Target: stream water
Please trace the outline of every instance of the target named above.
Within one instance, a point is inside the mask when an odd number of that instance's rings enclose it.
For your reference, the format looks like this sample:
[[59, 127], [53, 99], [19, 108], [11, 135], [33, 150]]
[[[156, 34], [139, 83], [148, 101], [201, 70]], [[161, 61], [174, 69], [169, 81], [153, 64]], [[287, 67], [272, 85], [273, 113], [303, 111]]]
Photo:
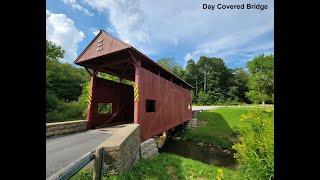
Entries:
[[174, 154], [200, 161], [207, 164], [213, 164], [220, 167], [224, 167], [234, 169], [236, 165], [236, 161], [233, 156], [233, 152], [214, 147], [205, 146], [199, 146], [196, 142], [179, 140], [174, 140], [170, 137], [165, 144], [159, 151], [160, 153], [163, 152]]

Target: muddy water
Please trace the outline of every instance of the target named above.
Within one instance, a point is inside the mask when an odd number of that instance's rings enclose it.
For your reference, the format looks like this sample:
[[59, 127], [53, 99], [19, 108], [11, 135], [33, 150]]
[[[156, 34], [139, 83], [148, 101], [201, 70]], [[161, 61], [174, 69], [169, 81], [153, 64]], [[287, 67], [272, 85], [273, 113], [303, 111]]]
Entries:
[[236, 161], [233, 156], [233, 152], [227, 151], [219, 148], [206, 146], [201, 146], [197, 145], [197, 143], [190, 141], [175, 140], [169, 139], [165, 144], [159, 151], [173, 154], [179, 155], [188, 158], [200, 161], [207, 164], [213, 164], [216, 166], [229, 168], [234, 169], [236, 165]]

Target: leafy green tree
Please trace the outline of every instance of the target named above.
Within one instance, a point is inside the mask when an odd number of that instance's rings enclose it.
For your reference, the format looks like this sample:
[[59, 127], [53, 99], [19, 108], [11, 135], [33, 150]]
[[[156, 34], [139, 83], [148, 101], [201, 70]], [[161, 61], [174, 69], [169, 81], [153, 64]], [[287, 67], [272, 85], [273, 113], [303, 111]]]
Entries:
[[248, 92], [248, 85], [247, 87], [248, 79], [248, 73], [242, 68], [236, 68], [232, 70], [232, 77], [233, 77], [231, 81], [232, 84], [230, 88], [228, 93], [232, 94], [232, 95], [234, 98], [233, 102], [234, 101], [236, 101], [248, 103], [250, 102], [246, 96], [246, 92]]
[[81, 93], [82, 89], [82, 84], [87, 81], [88, 81], [89, 77], [88, 72], [87, 74], [83, 68], [76, 68], [69, 64], [59, 63], [61, 62], [55, 61], [48, 61], [46, 65], [47, 67], [46, 72], [47, 78], [46, 82], [47, 81], [46, 85], [48, 90], [55, 94], [58, 98], [67, 102], [77, 100]]
[[[193, 91], [193, 102], [198, 103], [204, 102], [203, 99], [205, 93], [209, 99], [205, 102], [208, 104], [222, 103], [226, 102], [230, 103], [237, 102], [244, 102], [248, 103], [249, 101], [245, 94], [248, 90], [247, 84], [248, 80], [248, 73], [244, 70], [240, 68], [230, 69], [226, 66], [224, 62], [221, 58], [201, 56], [196, 64], [192, 59], [187, 62], [186, 69], [186, 73], [185, 80], [196, 88]], [[201, 95], [202, 101], [198, 102], [199, 98], [199, 91], [203, 91]]]
[[249, 92], [246, 93], [246, 96], [252, 101], [258, 103], [262, 102], [263, 105], [267, 100], [272, 99], [274, 91], [274, 58], [272, 54], [271, 55], [267, 55], [261, 54], [263, 55], [256, 56], [253, 60], [248, 62], [247, 65], [250, 75], [249, 74], [248, 84]]
[[58, 108], [60, 102], [58, 98], [51, 92], [47, 90], [46, 93], [46, 112], [49, 112], [54, 110]]
[[85, 108], [85, 104], [79, 101], [79, 97], [82, 91], [84, 83], [88, 82], [89, 76], [87, 72], [82, 68], [76, 68], [69, 64], [65, 63], [61, 63], [59, 60], [64, 57], [64, 50], [59, 46], [47, 40], [46, 45], [46, 121], [49, 122], [61, 121], [65, 120], [81, 118], [83, 109]]
[[78, 103], [80, 104], [82, 112], [82, 116], [85, 117], [87, 116], [88, 105], [89, 101], [89, 91], [91, 87], [91, 84], [88, 82], [84, 82], [82, 86], [83, 86], [81, 95], [80, 95], [78, 99]]
[[209, 94], [203, 91], [200, 91], [198, 95], [198, 100], [197, 100], [199, 104], [204, 105], [210, 105], [212, 104], [211, 99]]
[[202, 85], [204, 93], [209, 93], [211, 98], [210, 100], [213, 105], [216, 102], [222, 102], [226, 100], [228, 94], [226, 93], [230, 90], [229, 89], [232, 84], [230, 81], [232, 80], [232, 75], [231, 71], [227, 68], [225, 64], [221, 58], [214, 58], [216, 57], [211, 58], [203, 56], [198, 60], [197, 66], [199, 69], [200, 75], [199, 73], [200, 84], [200, 88]]
[[158, 60], [157, 63], [164, 67], [168, 70], [170, 71], [179, 77], [183, 79], [185, 79], [186, 73], [184, 69], [177, 63], [175, 61], [173, 58], [162, 58]]
[[59, 59], [64, 57], [64, 55], [65, 51], [59, 46], [58, 46], [54, 43], [50, 41], [46, 40], [46, 61], [58, 61]]
[[193, 102], [196, 103], [197, 101], [198, 94], [199, 90], [199, 78], [200, 72], [198, 67], [196, 63], [191, 59], [189, 60], [188, 61], [186, 67], [186, 73], [185, 80], [195, 88], [192, 92], [193, 96]]

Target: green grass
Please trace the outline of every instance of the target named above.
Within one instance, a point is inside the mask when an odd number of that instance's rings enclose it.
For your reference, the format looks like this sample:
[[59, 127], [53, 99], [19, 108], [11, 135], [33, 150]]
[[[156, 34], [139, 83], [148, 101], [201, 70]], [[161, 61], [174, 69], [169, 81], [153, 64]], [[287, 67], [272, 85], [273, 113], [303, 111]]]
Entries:
[[241, 115], [246, 113], [256, 107], [223, 107], [217, 109], [203, 112], [197, 115], [198, 120], [207, 121], [206, 125], [196, 128], [184, 131], [181, 135], [184, 139], [200, 142], [204, 142], [204, 143], [216, 145], [227, 149], [231, 149], [233, 144], [237, 141], [237, 129], [241, 126], [245, 126], [246, 124], [240, 121]]
[[[215, 179], [216, 173], [218, 168], [212, 165], [209, 165], [190, 159], [171, 154], [162, 153], [158, 155], [152, 159], [144, 160], [140, 161], [137, 165], [121, 175], [115, 176], [104, 177], [104, 179], [122, 180], [133, 179], [131, 180], [150, 179], [158, 180], [177, 179]], [[223, 178], [228, 179], [241, 179], [237, 173], [238, 172], [228, 169], [222, 168], [223, 172]], [[72, 178], [73, 180], [88, 179], [92, 178], [92, 172], [89, 170], [82, 170], [76, 176]]]
[[[142, 160], [135, 166], [129, 170], [119, 175], [115, 176], [104, 177], [104, 179], [124, 180], [125, 179], [154, 179], [158, 180], [173, 179], [215, 179], [218, 167], [210, 165], [194, 160], [170, 154], [162, 153], [152, 159]], [[240, 121], [241, 115], [244, 114], [258, 107], [225, 107], [214, 110], [202, 112], [196, 117], [200, 120], [209, 122], [206, 125], [193, 129], [185, 131], [181, 134], [183, 138], [195, 141], [204, 142], [210, 144], [218, 145], [224, 148], [231, 149], [233, 144], [237, 141], [237, 137], [236, 133], [238, 128], [242, 126], [246, 126], [245, 122]], [[223, 168], [223, 179], [243, 179], [237, 170]], [[89, 170], [83, 170], [71, 179], [76, 180], [92, 179], [92, 172]]]

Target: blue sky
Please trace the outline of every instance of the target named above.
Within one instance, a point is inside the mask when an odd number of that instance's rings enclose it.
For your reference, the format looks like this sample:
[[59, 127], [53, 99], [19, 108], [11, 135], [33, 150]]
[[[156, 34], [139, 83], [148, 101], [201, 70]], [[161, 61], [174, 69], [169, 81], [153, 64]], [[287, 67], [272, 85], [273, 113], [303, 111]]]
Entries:
[[[46, 0], [46, 38], [63, 47], [66, 51], [65, 58], [61, 61], [72, 63], [94, 37], [98, 30], [102, 29], [116, 37], [132, 45], [152, 59], [157, 60], [163, 57], [174, 58], [183, 68], [186, 64], [187, 60], [191, 58], [196, 61], [203, 55], [210, 57], [216, 57], [223, 58], [226, 64], [231, 68], [238, 67], [245, 67], [247, 61], [251, 59], [255, 56], [262, 53], [269, 54], [274, 52], [274, 21], [273, 0], [220, 0], [210, 1], [178, 0], [174, 1], [166, 0], [159, 1], [153, 0]], [[202, 10], [202, 3], [213, 4], [235, 4], [249, 3], [264, 4], [268, 5], [268, 9], [263, 11], [259, 10]]]

